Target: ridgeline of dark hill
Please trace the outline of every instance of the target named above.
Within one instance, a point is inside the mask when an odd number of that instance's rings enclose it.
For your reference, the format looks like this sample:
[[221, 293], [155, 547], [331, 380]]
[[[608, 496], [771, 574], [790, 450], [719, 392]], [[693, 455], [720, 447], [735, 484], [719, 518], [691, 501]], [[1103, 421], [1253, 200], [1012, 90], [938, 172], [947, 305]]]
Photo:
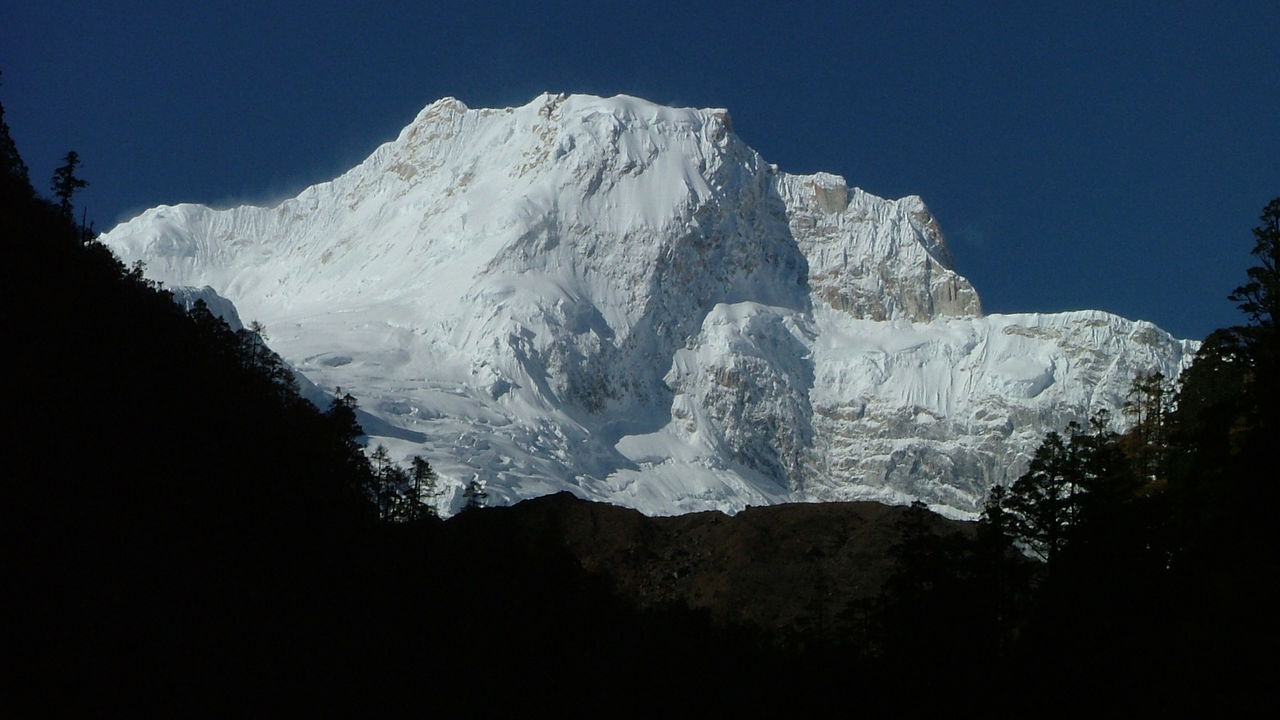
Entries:
[[[487, 534], [509, 534], [513, 543], [542, 543], [563, 548], [585, 571], [600, 576], [617, 595], [642, 608], [685, 607], [704, 611], [717, 625], [750, 627], [777, 641], [807, 637], [809, 641], [847, 637], [869, 608], [896, 567], [891, 549], [902, 540], [902, 526], [910, 510], [873, 503], [792, 504], [751, 508], [731, 517], [715, 511], [668, 517], [647, 517], [633, 510], [579, 500], [566, 492], [471, 516], [464, 514], [446, 524], [446, 531], [477, 540]], [[929, 513], [930, 532], [939, 535], [972, 535], [972, 526]]]

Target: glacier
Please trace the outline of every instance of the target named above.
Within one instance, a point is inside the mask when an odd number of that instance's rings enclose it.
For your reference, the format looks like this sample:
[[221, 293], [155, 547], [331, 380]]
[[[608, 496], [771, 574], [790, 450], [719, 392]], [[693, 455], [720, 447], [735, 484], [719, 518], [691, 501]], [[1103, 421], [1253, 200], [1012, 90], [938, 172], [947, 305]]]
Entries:
[[1152, 370], [1175, 379], [1198, 347], [1152, 325], [1098, 311], [984, 315], [977, 291], [955, 270], [943, 234], [920, 197], [883, 200], [831, 174], [792, 175], [767, 162], [736, 135], [726, 110], [663, 107], [638, 98], [543, 94], [521, 108], [475, 109], [449, 97], [425, 107], [403, 131], [350, 171], [271, 207], [182, 205], [151, 208], [98, 238], [127, 263], [143, 261], [147, 277], [171, 287], [206, 287], [270, 330], [271, 347], [320, 388], [341, 388], [359, 398], [372, 444], [383, 444], [398, 458], [423, 455], [453, 490], [439, 501], [443, 513], [458, 509], [461, 486], [478, 479], [499, 504], [567, 490], [577, 495], [661, 515], [791, 501], [872, 500], [901, 503], [918, 499], [952, 517], [974, 517], [989, 487], [1018, 478], [1045, 433], [1104, 408], [1119, 413], [1133, 376]]

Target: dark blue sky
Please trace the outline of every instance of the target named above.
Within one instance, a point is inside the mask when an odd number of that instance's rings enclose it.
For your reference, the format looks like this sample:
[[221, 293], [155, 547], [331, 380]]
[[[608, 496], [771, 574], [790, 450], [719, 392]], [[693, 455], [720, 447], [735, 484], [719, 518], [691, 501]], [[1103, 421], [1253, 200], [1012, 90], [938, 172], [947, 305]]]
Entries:
[[12, 133], [41, 190], [66, 150], [79, 151], [90, 187], [78, 198], [101, 230], [155, 204], [189, 201], [218, 205], [274, 201], [350, 168], [439, 96], [452, 95], [475, 107], [524, 104], [539, 92], [626, 93], [669, 104], [730, 109], [738, 135], [787, 172], [831, 171], [879, 196], [921, 195], [939, 219], [962, 273], [974, 282], [989, 312], [1098, 308], [1153, 321], [1181, 336], [1195, 337], [1243, 319], [1224, 297], [1244, 278], [1259, 212], [1280, 189], [1280, 2], [1043, 3], [759, 2], [608, 3], [604, 2], [479, 3], [215, 2], [6, 2], [0, 12], [0, 95]]

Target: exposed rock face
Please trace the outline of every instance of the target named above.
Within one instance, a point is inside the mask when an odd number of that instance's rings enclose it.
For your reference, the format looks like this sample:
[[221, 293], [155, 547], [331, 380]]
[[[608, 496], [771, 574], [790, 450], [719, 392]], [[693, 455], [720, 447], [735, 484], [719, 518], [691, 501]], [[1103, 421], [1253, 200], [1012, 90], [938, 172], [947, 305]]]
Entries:
[[968, 281], [951, 270], [952, 261], [939, 228], [920, 199], [913, 196], [890, 202], [853, 188], [852, 198], [844, 180], [826, 173], [807, 177], [783, 176], [778, 184], [788, 206], [789, 228], [808, 260], [810, 290], [822, 303], [854, 317], [876, 320], [903, 318], [914, 321], [927, 321], [937, 316], [974, 316], [982, 314], [978, 296]]
[[424, 454], [455, 486], [480, 478], [499, 503], [563, 490], [660, 514], [802, 499], [924, 499], [956, 515], [975, 512], [989, 484], [1018, 476], [1043, 433], [1100, 407], [1118, 408], [1135, 371], [1153, 369], [1176, 377], [1195, 347], [1149, 325], [1097, 312], [983, 317], [976, 290], [954, 270], [941, 232], [919, 197], [884, 201], [832, 175], [794, 176], [776, 170], [735, 136], [725, 111], [663, 108], [635, 98], [543, 95], [521, 108], [473, 110], [450, 98], [433, 104], [357, 168], [271, 208], [158, 207], [102, 237], [126, 262], [145, 261], [148, 276], [171, 285], [209, 285], [270, 329], [273, 347], [319, 385], [351, 391], [380, 423], [374, 437], [400, 455]]

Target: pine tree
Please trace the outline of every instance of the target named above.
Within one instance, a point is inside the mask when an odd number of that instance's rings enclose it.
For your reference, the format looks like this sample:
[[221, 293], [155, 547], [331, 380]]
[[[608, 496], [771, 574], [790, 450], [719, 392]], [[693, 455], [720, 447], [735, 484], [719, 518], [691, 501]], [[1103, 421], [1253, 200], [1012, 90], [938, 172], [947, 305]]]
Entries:
[[463, 510], [466, 511], [480, 509], [486, 506], [488, 494], [483, 485], [478, 479], [474, 479], [469, 482], [464, 491], [464, 496], [465, 500]]
[[358, 404], [356, 398], [349, 394], [341, 394], [341, 388], [336, 388], [337, 395], [333, 400], [325, 413], [332, 429], [345, 443], [349, 447], [358, 447], [357, 439], [365, 433], [357, 420], [356, 411]]
[[1163, 374], [1158, 371], [1145, 372], [1135, 376], [1122, 409], [1132, 422], [1130, 433], [1131, 456], [1134, 460], [1135, 469], [1141, 477], [1152, 480], [1159, 476], [1167, 442], [1166, 432], [1169, 398], [1172, 391]]
[[438, 494], [438, 476], [428, 462], [420, 456], [413, 456], [410, 473], [411, 481], [411, 515], [409, 519], [417, 519], [428, 516], [436, 517], [435, 499]]
[[251, 322], [248, 326], [242, 329], [243, 337], [248, 349], [254, 365], [260, 365], [263, 354], [267, 352], [265, 342], [268, 338], [265, 325], [256, 320]]
[[1229, 297], [1249, 318], [1251, 323], [1263, 328], [1274, 328], [1276, 320], [1280, 315], [1280, 196], [1267, 203], [1260, 218], [1261, 224], [1253, 230], [1255, 245], [1251, 252], [1261, 263], [1246, 270], [1250, 281], [1236, 288]]
[[81, 162], [76, 151], [69, 151], [63, 159], [64, 164], [56, 170], [51, 181], [51, 187], [58, 202], [58, 207], [62, 214], [69, 220], [72, 216], [72, 198], [76, 191], [87, 186], [87, 181], [75, 175], [76, 171]]
[[1280, 486], [1269, 478], [1274, 474], [1276, 437], [1280, 437], [1280, 338], [1276, 325], [1280, 302], [1280, 196], [1264, 206], [1260, 224], [1252, 230], [1255, 242], [1252, 253], [1260, 262], [1247, 270], [1249, 281], [1235, 289], [1229, 297], [1249, 319], [1245, 325], [1216, 330], [1206, 338], [1190, 367], [1181, 375], [1175, 410], [1171, 415], [1171, 444], [1176, 447], [1169, 460], [1170, 488], [1183, 535], [1199, 535], [1195, 542], [1180, 542], [1187, 550], [1199, 545], [1206, 568], [1226, 535], [1251, 549], [1275, 547], [1273, 524], [1266, 515], [1280, 500]]
[[384, 445], [379, 444], [370, 455], [375, 480], [374, 497], [378, 510], [379, 518], [385, 520], [392, 516], [396, 494], [395, 482], [396, 478], [395, 467], [390, 458], [389, 452]]
[[1046, 562], [1051, 562], [1065, 546], [1073, 515], [1074, 478], [1076, 473], [1068, 446], [1059, 433], [1049, 432], [1037, 450], [1027, 472], [1014, 483], [1004, 500], [1004, 508], [1009, 514], [1009, 526], [1015, 538], [1029, 551]]
[[4, 198], [12, 196], [16, 198], [30, 199], [33, 193], [30, 184], [28, 169], [21, 157], [11, 136], [9, 128], [4, 119], [4, 107], [0, 104], [0, 190], [4, 191]]

